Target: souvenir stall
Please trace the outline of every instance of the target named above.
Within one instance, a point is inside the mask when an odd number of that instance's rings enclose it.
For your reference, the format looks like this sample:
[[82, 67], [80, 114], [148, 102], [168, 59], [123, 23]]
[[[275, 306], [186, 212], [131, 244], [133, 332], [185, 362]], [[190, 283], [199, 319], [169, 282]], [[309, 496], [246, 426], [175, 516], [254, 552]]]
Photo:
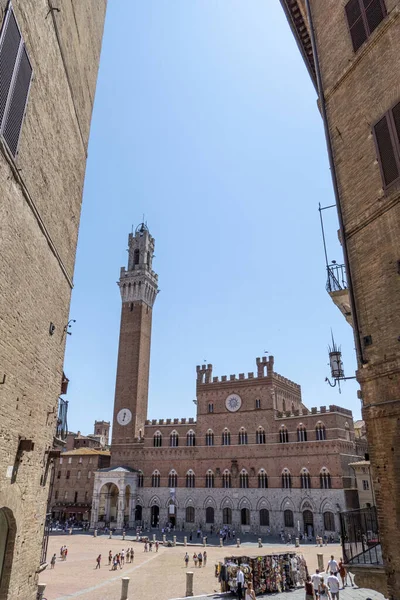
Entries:
[[284, 553], [280, 554], [251, 557], [244, 556], [240, 557], [226, 557], [223, 562], [216, 563], [215, 568], [215, 575], [219, 580], [222, 592], [231, 592], [235, 595], [237, 588], [237, 574], [239, 567], [244, 572], [245, 582], [252, 582], [254, 590], [256, 594], [265, 594], [282, 592], [294, 589], [299, 585], [303, 585], [307, 575], [307, 568], [305, 560], [302, 555], [291, 553]]

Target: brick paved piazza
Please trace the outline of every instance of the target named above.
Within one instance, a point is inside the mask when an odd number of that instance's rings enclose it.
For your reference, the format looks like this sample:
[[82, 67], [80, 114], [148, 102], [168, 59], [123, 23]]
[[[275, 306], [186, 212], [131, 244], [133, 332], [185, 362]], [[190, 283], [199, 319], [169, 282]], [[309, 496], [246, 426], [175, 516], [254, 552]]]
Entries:
[[[167, 548], [160, 545], [159, 552], [144, 553], [143, 544], [129, 540], [122, 541], [120, 537], [110, 540], [105, 536], [94, 538], [88, 535], [52, 535], [49, 540], [48, 561], [55, 551], [57, 555], [57, 562], [54, 570], [47, 569], [40, 575], [40, 582], [47, 584], [45, 596], [48, 600], [65, 600], [69, 599], [90, 600], [120, 600], [121, 576], [130, 576], [129, 600], [167, 600], [183, 597], [185, 593], [185, 575], [186, 571], [183, 559], [186, 549], [182, 546]], [[222, 548], [216, 547], [207, 547], [208, 560], [206, 568], [194, 569], [192, 559], [189, 564], [190, 570], [194, 571], [194, 596], [210, 594], [219, 589], [219, 585], [214, 576], [214, 563], [225, 556], [234, 555], [247, 555], [265, 554], [292, 550], [293, 546], [275, 544], [265, 545], [259, 551], [255, 544], [242, 544], [241, 548], [230, 546]], [[108, 565], [108, 553], [110, 549], [114, 553], [133, 545], [135, 552], [134, 564], [126, 564], [121, 571], [111, 571]], [[323, 552], [325, 564], [332, 552], [336, 557], [340, 557], [340, 546], [331, 544], [327, 547], [303, 546], [300, 550], [304, 555], [311, 570], [316, 568], [316, 553]], [[341, 599], [364, 600], [369, 597], [374, 600], [380, 600], [384, 597], [374, 592], [367, 593], [363, 589], [341, 595]], [[288, 594], [276, 595], [268, 597], [296, 600], [304, 598], [304, 590]], [[68, 560], [62, 563], [59, 558], [59, 549], [65, 543], [68, 548]], [[95, 570], [95, 561], [98, 553], [102, 554], [102, 565], [100, 570]], [[190, 556], [199, 551], [200, 546], [188, 546], [187, 550]]]

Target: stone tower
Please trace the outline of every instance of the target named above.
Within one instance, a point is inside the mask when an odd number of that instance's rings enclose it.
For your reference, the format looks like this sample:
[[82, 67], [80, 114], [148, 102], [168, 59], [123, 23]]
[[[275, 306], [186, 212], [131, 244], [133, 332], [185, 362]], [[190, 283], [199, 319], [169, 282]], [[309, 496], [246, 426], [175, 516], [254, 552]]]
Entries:
[[149, 372], [152, 317], [152, 308], [158, 292], [158, 277], [151, 268], [154, 252], [154, 239], [150, 234], [146, 224], [142, 223], [136, 229], [135, 233], [129, 234], [128, 246], [128, 268], [122, 267], [118, 284], [121, 292], [122, 305], [114, 409], [112, 437], [112, 450], [120, 445], [135, 441], [143, 436], [145, 421], [147, 417]]

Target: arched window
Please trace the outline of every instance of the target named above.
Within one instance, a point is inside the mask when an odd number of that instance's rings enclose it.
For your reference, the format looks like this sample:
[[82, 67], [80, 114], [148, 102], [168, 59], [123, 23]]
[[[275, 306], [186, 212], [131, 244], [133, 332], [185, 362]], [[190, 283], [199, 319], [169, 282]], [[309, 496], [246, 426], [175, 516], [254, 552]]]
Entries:
[[293, 512], [290, 510], [285, 510], [284, 513], [284, 526], [289, 528], [294, 526], [294, 519]]
[[331, 489], [331, 478], [330, 474], [326, 468], [325, 467], [321, 470], [320, 475], [320, 488], [323, 489]]
[[297, 429], [297, 441], [300, 442], [306, 442], [307, 440], [307, 432], [305, 426], [302, 424], [300, 424]]
[[140, 470], [137, 477], [137, 486], [141, 488], [144, 486], [144, 476], [142, 471]]
[[206, 474], [205, 483], [205, 487], [208, 488], [214, 488], [214, 475], [212, 471], [210, 470], [208, 470]]
[[193, 471], [194, 470], [189, 470], [186, 475], [186, 487], [189, 488], [194, 488], [195, 486], [195, 475]]
[[231, 475], [229, 471], [227, 470], [226, 469], [223, 473], [222, 478], [222, 487], [225, 488], [231, 488], [232, 486], [231, 479]]
[[263, 489], [269, 488], [268, 487], [268, 480], [267, 475], [264, 469], [261, 469], [258, 474], [258, 488]]
[[247, 489], [249, 486], [249, 477], [247, 472], [243, 469], [240, 474], [240, 488], [245, 489]]
[[152, 475], [152, 487], [160, 487], [160, 472], [157, 470], [155, 470]]
[[256, 443], [259, 444], [265, 444], [266, 442], [266, 437], [265, 430], [260, 426], [256, 432]]
[[168, 487], [173, 488], [179, 487], [178, 486], [178, 478], [177, 474], [175, 470], [171, 470], [168, 477]]
[[260, 526], [269, 526], [270, 522], [269, 521], [269, 511], [266, 509], [261, 509], [259, 512]]
[[186, 440], [186, 445], [189, 446], [195, 446], [195, 434], [193, 430], [191, 430], [187, 433]]
[[189, 505], [186, 509], [185, 520], [187, 523], [194, 523], [195, 521], [195, 511], [194, 507], [190, 506]]
[[140, 252], [139, 249], [135, 249], [134, 254], [134, 265], [138, 265], [139, 263]]
[[150, 266], [151, 260], [150, 256], [150, 252], [147, 252], [147, 265]]
[[289, 440], [288, 431], [286, 427], [287, 426], [282, 425], [279, 432], [280, 439], [280, 443], [288, 443]]
[[307, 469], [303, 468], [300, 474], [301, 484], [301, 488], [304, 489], [311, 489], [311, 480], [310, 475]]
[[256, 409], [260, 409], [261, 407], [261, 401], [260, 399], [256, 399], [255, 403], [255, 407]]
[[178, 447], [179, 443], [179, 438], [178, 433], [174, 430], [170, 435], [170, 447]]
[[214, 406], [212, 402], [208, 404], [208, 413], [212, 413], [214, 412], [213, 408], [214, 410]]
[[246, 430], [242, 427], [239, 432], [238, 440], [238, 444], [241, 445], [245, 445], [248, 443], [247, 434]]
[[213, 524], [215, 519], [214, 510], [214, 508], [212, 507], [207, 507], [206, 510], [206, 523], [209, 524]]
[[214, 435], [212, 430], [210, 429], [209, 429], [206, 434], [205, 440], [206, 442], [206, 446], [213, 446], [214, 444]]
[[291, 489], [292, 485], [292, 480], [291, 475], [288, 469], [284, 469], [282, 473], [282, 488], [287, 489]]
[[250, 525], [250, 510], [247, 508], [242, 508], [241, 511], [241, 525], [247, 526]]
[[232, 523], [232, 510], [229, 508], [227, 507], [223, 509], [223, 524], [226, 525], [231, 525]]
[[326, 511], [328, 512], [324, 512], [323, 517], [324, 515], [324, 529], [327, 531], [335, 531], [335, 522], [334, 513], [332, 512]]
[[222, 434], [222, 445], [229, 446], [231, 442], [229, 429], [225, 428]]
[[316, 426], [316, 440], [321, 441], [326, 440], [326, 430], [324, 425], [322, 422], [318, 422]]
[[157, 431], [154, 435], [153, 439], [153, 443], [154, 447], [162, 447], [162, 435], [160, 431]]

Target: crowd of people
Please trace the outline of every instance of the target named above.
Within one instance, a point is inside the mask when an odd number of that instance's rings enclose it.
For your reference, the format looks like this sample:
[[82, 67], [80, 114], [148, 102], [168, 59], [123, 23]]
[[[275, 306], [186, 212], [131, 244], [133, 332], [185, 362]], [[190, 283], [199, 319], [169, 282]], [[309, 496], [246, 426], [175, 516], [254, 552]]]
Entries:
[[[193, 559], [194, 567], [198, 567], [201, 568], [204, 564], [204, 568], [206, 566], [207, 562], [207, 553], [205, 550], [203, 553], [201, 552], [196, 553], [196, 551], [193, 555]], [[186, 568], [188, 567], [189, 559], [189, 554], [186, 552], [184, 556], [184, 560]]]
[[348, 585], [347, 581], [350, 580], [351, 586], [353, 586], [353, 581], [343, 562], [343, 558], [340, 558], [339, 564], [331, 554], [331, 559], [328, 563], [326, 571], [327, 578], [325, 578], [318, 568], [313, 576], [308, 576], [305, 586], [306, 600], [339, 600], [340, 585], [339, 576], [342, 583], [342, 589]]

